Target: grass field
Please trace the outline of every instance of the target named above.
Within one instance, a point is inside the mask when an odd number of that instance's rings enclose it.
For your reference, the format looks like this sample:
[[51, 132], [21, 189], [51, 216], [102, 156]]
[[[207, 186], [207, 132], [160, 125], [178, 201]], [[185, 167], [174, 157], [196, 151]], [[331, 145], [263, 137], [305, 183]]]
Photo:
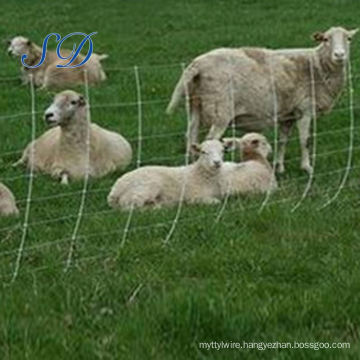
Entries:
[[[265, 196], [229, 200], [220, 222], [214, 222], [221, 207], [197, 206], [183, 207], [175, 230], [167, 246], [162, 246], [177, 213], [177, 208], [151, 212], [134, 212], [124, 246], [120, 248], [128, 214], [109, 210], [106, 201], [107, 193], [121, 172], [89, 183], [83, 215], [76, 243], [75, 264], [67, 274], [63, 272], [82, 197], [83, 183], [73, 183], [68, 187], [63, 187], [46, 176], [37, 174], [34, 179], [28, 231], [19, 274], [15, 282], [10, 284], [22, 235], [29, 179], [23, 169], [10, 168], [31, 137], [31, 115], [9, 116], [29, 112], [31, 108], [30, 90], [17, 79], [0, 80], [0, 179], [12, 189], [19, 200], [20, 219], [0, 219], [0, 360], [77, 359], [358, 359], [360, 355], [359, 337], [360, 314], [359, 155], [360, 35], [352, 42], [352, 61], [355, 92], [355, 122], [353, 167], [346, 185], [336, 201], [322, 211], [318, 208], [335, 194], [344, 175], [348, 157], [349, 131], [349, 98], [346, 90], [332, 113], [319, 119], [315, 181], [309, 195], [295, 213], [290, 211], [300, 199], [308, 179], [299, 169], [299, 150], [297, 134], [292, 137], [287, 156], [287, 172], [280, 180], [280, 190], [272, 196], [263, 213], [258, 213]], [[142, 164], [182, 164], [184, 160], [184, 133], [186, 126], [186, 115], [183, 109], [169, 119], [164, 113], [167, 102], [181, 71], [181, 64], [208, 50], [223, 46], [312, 47], [310, 34], [337, 24], [352, 28], [359, 26], [360, 2], [346, 0], [267, 0], [194, 0], [190, 1], [160, 0], [50, 1], [11, 0], [1, 2], [0, 35], [2, 39], [21, 34], [40, 44], [48, 33], [57, 32], [64, 36], [73, 31], [98, 32], [94, 39], [94, 52], [111, 54], [104, 64], [110, 79], [99, 87], [90, 89], [92, 120], [131, 139], [135, 155], [131, 168], [135, 168], [138, 142], [138, 112], [134, 65], [138, 66], [141, 80], [143, 120]], [[198, 343], [211, 341], [284, 342], [350, 342], [351, 349], [308, 350], [200, 350]], [[36, 133], [41, 134], [46, 129], [41, 114], [51, 101], [53, 93], [36, 91]], [[18, 76], [18, 61], [8, 58], [5, 49], [0, 54], [0, 79]]]

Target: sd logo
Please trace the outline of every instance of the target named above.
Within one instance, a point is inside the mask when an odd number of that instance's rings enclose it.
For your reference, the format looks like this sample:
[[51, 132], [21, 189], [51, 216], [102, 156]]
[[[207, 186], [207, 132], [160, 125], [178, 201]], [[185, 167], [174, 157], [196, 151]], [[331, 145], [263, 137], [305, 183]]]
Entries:
[[[95, 32], [87, 34], [80, 32], [75, 32], [67, 35], [61, 39], [61, 36], [57, 33], [51, 33], [46, 36], [43, 42], [42, 51], [42, 55], [40, 60], [38, 64], [34, 65], [29, 65], [25, 63], [25, 61], [29, 55], [25, 54], [21, 55], [21, 61], [24, 67], [32, 69], [37, 68], [43, 63], [46, 57], [47, 48], [47, 44], [50, 37], [54, 35], [58, 44], [56, 49], [56, 53], [59, 59], [64, 60], [70, 60], [65, 65], [59, 64], [55, 66], [58, 68], [74, 68], [79, 67], [85, 64], [89, 59], [93, 52], [93, 45], [91, 37], [92, 36], [98, 33]], [[84, 38], [79, 45], [79, 46], [76, 50], [76, 45], [74, 42], [72, 53], [68, 56], [64, 58], [61, 54], [61, 47], [64, 41], [72, 36], [77, 36], [75, 35], [80, 35], [84, 36]], [[89, 40], [89, 47], [88, 52], [84, 59], [79, 64], [73, 65], [72, 64], [78, 56], [84, 46]]]

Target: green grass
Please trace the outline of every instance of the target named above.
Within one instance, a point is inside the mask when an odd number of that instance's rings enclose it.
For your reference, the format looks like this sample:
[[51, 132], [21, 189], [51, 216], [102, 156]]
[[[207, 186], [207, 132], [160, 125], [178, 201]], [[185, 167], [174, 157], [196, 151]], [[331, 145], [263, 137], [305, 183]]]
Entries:
[[[290, 212], [303, 193], [307, 178], [299, 169], [299, 150], [297, 136], [292, 137], [287, 156], [287, 173], [280, 180], [280, 190], [270, 198], [270, 204], [259, 214], [263, 196], [230, 200], [219, 223], [214, 222], [220, 208], [205, 206], [184, 207], [168, 246], [162, 246], [178, 209], [134, 213], [125, 246], [120, 247], [128, 214], [111, 211], [106, 204], [107, 193], [121, 172], [90, 182], [75, 252], [75, 265], [67, 275], [63, 271], [81, 200], [82, 183], [74, 183], [65, 188], [44, 175], [36, 174], [30, 213], [30, 224], [18, 278], [9, 286], [21, 237], [29, 181], [23, 170], [10, 168], [31, 137], [31, 116], [5, 118], [1, 117], [30, 111], [30, 91], [17, 80], [1, 82], [0, 97], [0, 179], [12, 188], [20, 202], [21, 219], [0, 219], [0, 359], [239, 359], [359, 359], [360, 292], [359, 179], [359, 80], [360, 35], [352, 46], [356, 124], [353, 168], [348, 181], [337, 201], [323, 211], [318, 208], [335, 194], [343, 175], [347, 160], [349, 114], [346, 91], [332, 113], [318, 120], [318, 153], [315, 182], [308, 197], [295, 213]], [[184, 109], [169, 119], [164, 114], [166, 103], [181, 72], [181, 63], [215, 47], [249, 45], [275, 47], [313, 46], [309, 34], [338, 24], [350, 28], [358, 26], [360, 3], [353, 1], [237, 0], [162, 0], [50, 1], [10, 0], [1, 4], [0, 37], [4, 39], [21, 33], [40, 43], [49, 32], [57, 32], [63, 35], [74, 31], [97, 32], [94, 45], [96, 52], [111, 54], [105, 65], [110, 79], [100, 87], [90, 89], [93, 121], [121, 133], [131, 140], [136, 155], [138, 125], [134, 65], [139, 67], [142, 86], [143, 114], [143, 163], [183, 164], [186, 115]], [[227, 350], [200, 350], [197, 343], [206, 341], [323, 342], [350, 342], [351, 350]], [[36, 91], [37, 135], [46, 130], [40, 114], [51, 101], [53, 93]], [[0, 77], [18, 76], [18, 63], [0, 52]], [[132, 106], [106, 107], [95, 106], [129, 102]], [[131, 168], [137, 166], [135, 155]]]

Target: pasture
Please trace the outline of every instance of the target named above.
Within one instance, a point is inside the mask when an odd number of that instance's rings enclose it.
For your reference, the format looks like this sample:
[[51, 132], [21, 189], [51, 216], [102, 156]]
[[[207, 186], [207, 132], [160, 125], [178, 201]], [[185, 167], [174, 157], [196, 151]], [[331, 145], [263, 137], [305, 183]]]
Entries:
[[[359, 181], [360, 177], [360, 34], [352, 42], [352, 68], [354, 91], [354, 116], [353, 147], [349, 177], [337, 198], [326, 208], [320, 209], [338, 190], [349, 164], [350, 119], [349, 93], [346, 89], [331, 113], [317, 120], [315, 179], [309, 193], [295, 212], [291, 211], [301, 198], [308, 180], [307, 175], [299, 169], [300, 151], [296, 129], [290, 139], [286, 160], [286, 173], [279, 177], [280, 189], [272, 195], [263, 210], [264, 195], [232, 199], [219, 206], [194, 206], [133, 213], [132, 217], [108, 207], [105, 198], [121, 171], [89, 183], [73, 182], [66, 188], [45, 175], [34, 174], [30, 205], [28, 199], [30, 178], [24, 169], [11, 167], [32, 137], [31, 90], [19, 81], [19, 59], [9, 58], [4, 47], [0, 54], [0, 178], [16, 195], [21, 213], [19, 218], [0, 219], [0, 359], [261, 359], [359, 359], [360, 287]], [[110, 54], [103, 64], [109, 80], [89, 91], [92, 121], [120, 133], [132, 142], [134, 157], [129, 170], [145, 164], [179, 165], [184, 163], [186, 116], [185, 107], [169, 118], [164, 114], [168, 100], [185, 64], [199, 54], [218, 47], [259, 46], [274, 48], [306, 47], [314, 45], [310, 34], [338, 25], [351, 29], [359, 26], [360, 3], [348, 0], [297, 0], [197, 0], [189, 1], [161, 0], [49, 1], [10, 0], [1, 4], [0, 39], [22, 34], [40, 45], [47, 34], [57, 32], [63, 36], [74, 31], [99, 32], [94, 38], [94, 52]], [[199, 343], [212, 341], [257, 342], [350, 342], [351, 349], [304, 350], [199, 350]], [[36, 135], [46, 130], [42, 112], [52, 101], [54, 92], [36, 90]], [[28, 225], [17, 279], [11, 283], [24, 231], [26, 208], [28, 212]], [[74, 232], [76, 244], [71, 270], [63, 273]], [[141, 93], [141, 152], [139, 148], [139, 92], [136, 85], [135, 65], [139, 73]], [[274, 132], [270, 129], [265, 134], [273, 142]], [[163, 244], [171, 230], [173, 235]]]

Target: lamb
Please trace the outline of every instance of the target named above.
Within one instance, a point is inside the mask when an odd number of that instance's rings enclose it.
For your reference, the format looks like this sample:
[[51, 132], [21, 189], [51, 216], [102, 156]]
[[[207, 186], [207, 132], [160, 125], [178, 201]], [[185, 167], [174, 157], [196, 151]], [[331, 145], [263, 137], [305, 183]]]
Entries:
[[200, 145], [192, 144], [193, 151], [199, 155], [197, 161], [189, 165], [177, 167], [157, 166], [146, 166], [135, 170], [126, 174], [119, 178], [112, 188], [108, 198], [108, 203], [111, 207], [116, 208], [120, 207], [124, 210], [129, 210], [133, 208], [158, 208], [164, 206], [170, 206], [179, 202], [182, 198], [184, 202], [189, 203], [218, 204], [221, 195], [220, 190], [219, 175], [222, 168], [224, 147], [219, 140], [207, 140]]
[[[45, 112], [45, 121], [53, 128], [49, 130], [27, 146], [21, 158], [15, 165], [27, 164], [28, 168], [32, 166], [35, 171], [40, 171], [49, 174], [53, 177], [60, 178], [62, 184], [68, 184], [69, 178], [78, 179], [84, 178], [86, 174], [93, 177], [101, 177], [117, 169], [124, 168], [130, 163], [132, 156], [132, 150], [130, 144], [120, 134], [106, 130], [95, 124], [91, 123], [87, 116], [88, 106], [83, 96], [71, 90], [66, 90], [56, 95], [53, 102]], [[90, 152], [88, 157], [88, 140], [90, 140]]]
[[[198, 57], [186, 68], [174, 90], [167, 112], [172, 113], [184, 95], [189, 96], [190, 102], [191, 121], [188, 131], [188, 145], [197, 140], [200, 123], [211, 127], [206, 139], [217, 139], [221, 137], [231, 121], [235, 121], [238, 126], [247, 131], [259, 131], [274, 124], [275, 114], [274, 103], [277, 97], [277, 117], [280, 131], [279, 150], [277, 161], [277, 168], [280, 173], [284, 172], [284, 159], [286, 146], [292, 127], [296, 122], [299, 132], [301, 151], [301, 168], [309, 173], [313, 171], [310, 161], [308, 142], [312, 117], [315, 112], [319, 115], [330, 111], [344, 86], [346, 78], [346, 65], [349, 60], [350, 48], [349, 43], [358, 30], [347, 30], [341, 27], [333, 27], [322, 33], [315, 33], [312, 38], [320, 44], [315, 48], [270, 50], [271, 49], [246, 47], [234, 49], [224, 48], [213, 50]], [[312, 99], [314, 93], [316, 106], [315, 111]], [[314, 87], [310, 79], [313, 72]]]
[[221, 171], [221, 191], [223, 196], [230, 195], [264, 193], [275, 190], [277, 185], [273, 170], [267, 159], [272, 150], [270, 145], [264, 136], [258, 133], [249, 133], [240, 138], [223, 138], [224, 143], [227, 148], [235, 148], [239, 150], [242, 158], [242, 163], [224, 162]]
[[15, 198], [11, 191], [2, 183], [0, 183], [0, 216], [8, 216], [12, 215], [17, 216], [19, 213], [18, 207], [17, 209]]
[[[101, 65], [101, 61], [109, 56], [105, 54], [101, 55], [93, 53], [87, 62], [80, 67], [74, 68], [57, 68], [56, 65], [64, 65], [69, 61], [59, 59], [55, 51], [47, 51], [45, 60], [41, 66], [33, 69], [21, 66], [21, 77], [24, 84], [30, 83], [30, 75], [33, 75], [34, 85], [44, 88], [60, 88], [72, 84], [81, 84], [85, 82], [84, 73], [86, 69], [88, 84], [95, 85], [107, 79]], [[9, 41], [8, 53], [13, 56], [20, 57], [24, 54], [28, 54], [25, 62], [29, 65], [33, 66], [39, 63], [42, 55], [42, 49], [30, 40], [22, 36], [18, 36]], [[74, 60], [73, 65], [80, 64], [85, 56], [80, 55]], [[66, 57], [70, 55], [72, 51], [66, 50], [61, 50], [61, 55]]]

